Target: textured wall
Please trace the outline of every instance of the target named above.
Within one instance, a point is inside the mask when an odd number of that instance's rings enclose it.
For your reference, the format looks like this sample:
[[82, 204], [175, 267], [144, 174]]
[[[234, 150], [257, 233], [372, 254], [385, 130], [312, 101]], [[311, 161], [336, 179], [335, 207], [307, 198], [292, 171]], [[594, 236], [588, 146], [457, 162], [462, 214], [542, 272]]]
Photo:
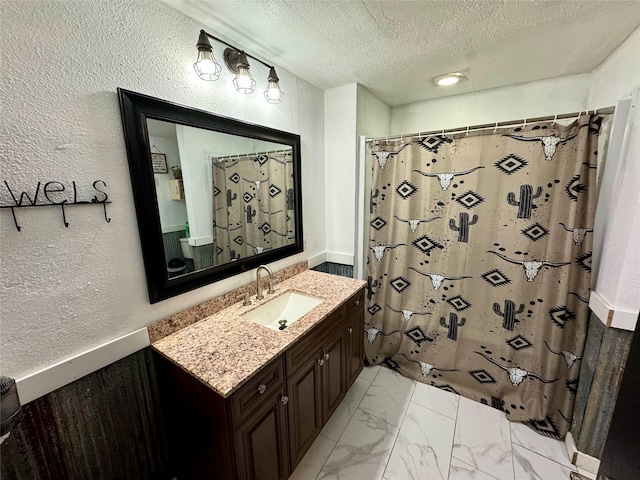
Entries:
[[[63, 226], [59, 208], [24, 209], [16, 212], [23, 231], [15, 231], [9, 210], [0, 212], [0, 252], [2, 355], [0, 369], [3, 375], [18, 377], [132, 331], [248, 282], [249, 274], [240, 275], [154, 305], [149, 305], [116, 89], [121, 87], [220, 114], [300, 134], [302, 141], [304, 229], [308, 252], [278, 263], [289, 265], [324, 251], [324, 219], [323, 92], [283, 70], [278, 70], [286, 97], [282, 105], [268, 105], [259, 91], [246, 97], [234, 91], [227, 71], [218, 82], [199, 81], [192, 68], [198, 31], [205, 26], [184, 16], [162, 2], [121, 0], [99, 1], [5, 1], [0, 2], [2, 79], [0, 200], [4, 205], [10, 199], [2, 181], [33, 192], [38, 181], [78, 182], [79, 197], [87, 196], [93, 180], [105, 180], [111, 205], [107, 207], [112, 223], [105, 223], [100, 206], [80, 206], [67, 209], [68, 229]], [[267, 72], [254, 67], [259, 90], [263, 88]]]

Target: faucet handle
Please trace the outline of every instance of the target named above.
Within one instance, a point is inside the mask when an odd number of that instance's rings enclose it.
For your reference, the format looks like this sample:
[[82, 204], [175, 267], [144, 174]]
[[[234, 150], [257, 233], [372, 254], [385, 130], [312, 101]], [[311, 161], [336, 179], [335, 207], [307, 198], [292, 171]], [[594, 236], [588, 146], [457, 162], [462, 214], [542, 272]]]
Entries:
[[252, 304], [251, 299], [250, 301], [250, 296], [248, 292], [245, 292], [245, 293], [237, 297], [238, 300], [243, 300], [243, 306], [247, 306]]

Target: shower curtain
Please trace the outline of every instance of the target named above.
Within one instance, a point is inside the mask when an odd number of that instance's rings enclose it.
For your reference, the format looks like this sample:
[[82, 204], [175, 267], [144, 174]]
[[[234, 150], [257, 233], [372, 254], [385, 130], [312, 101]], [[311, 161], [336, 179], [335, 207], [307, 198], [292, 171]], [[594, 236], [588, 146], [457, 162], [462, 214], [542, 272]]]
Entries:
[[250, 256], [290, 244], [294, 241], [295, 229], [293, 211], [293, 164], [291, 150], [227, 157], [212, 158], [213, 182], [213, 205], [215, 256], [215, 265]]
[[562, 439], [570, 426], [587, 325], [593, 229], [597, 190], [596, 181], [597, 147], [602, 116], [583, 116], [569, 125], [548, 122], [520, 127], [455, 135], [439, 135], [407, 141], [380, 142], [373, 145], [373, 184], [371, 194], [370, 248], [367, 261], [366, 357], [369, 364], [381, 364], [428, 384], [485, 403], [505, 412], [509, 420], [524, 422], [543, 435]]

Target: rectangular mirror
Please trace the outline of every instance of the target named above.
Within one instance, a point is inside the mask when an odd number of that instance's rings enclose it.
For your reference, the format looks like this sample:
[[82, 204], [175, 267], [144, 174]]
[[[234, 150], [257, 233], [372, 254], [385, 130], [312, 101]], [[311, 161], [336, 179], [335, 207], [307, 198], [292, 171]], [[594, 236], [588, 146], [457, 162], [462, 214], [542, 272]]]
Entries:
[[243, 122], [128, 91], [118, 89], [148, 286], [151, 303], [170, 297], [299, 252], [303, 250], [301, 211], [300, 139], [297, 135]]

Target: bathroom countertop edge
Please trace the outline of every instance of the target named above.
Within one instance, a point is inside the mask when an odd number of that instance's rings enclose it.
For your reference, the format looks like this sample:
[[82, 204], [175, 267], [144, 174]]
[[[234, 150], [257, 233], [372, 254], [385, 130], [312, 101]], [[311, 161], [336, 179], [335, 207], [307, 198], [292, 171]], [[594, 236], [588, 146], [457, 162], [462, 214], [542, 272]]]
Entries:
[[[286, 280], [275, 286], [276, 293], [258, 301], [252, 298], [253, 305], [244, 306], [239, 302], [155, 342], [151, 346], [158, 353], [209, 387], [222, 397], [227, 398], [330, 314], [365, 285], [365, 281], [308, 270]], [[242, 315], [289, 291], [295, 291], [320, 298], [324, 301], [282, 332], [277, 332], [265, 327], [242, 319]]]

